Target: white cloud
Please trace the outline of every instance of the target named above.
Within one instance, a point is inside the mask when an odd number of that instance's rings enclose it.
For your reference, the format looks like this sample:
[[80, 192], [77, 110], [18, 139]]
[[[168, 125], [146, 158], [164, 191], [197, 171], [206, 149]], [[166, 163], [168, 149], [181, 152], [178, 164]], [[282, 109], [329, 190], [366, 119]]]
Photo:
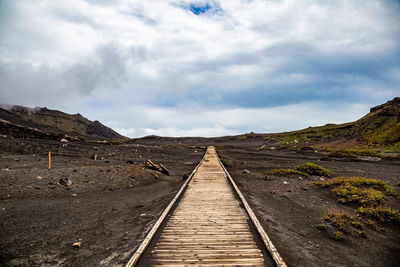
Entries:
[[142, 107], [140, 112], [134, 112], [140, 116], [131, 119], [130, 123], [123, 125], [116, 123], [114, 125], [117, 130], [123, 134], [132, 137], [151, 135], [172, 136], [203, 136], [212, 137], [226, 135], [232, 135], [252, 131], [262, 133], [267, 133], [307, 128], [305, 127], [323, 125], [327, 123], [341, 123], [357, 119], [369, 111], [369, 106], [364, 104], [342, 105], [330, 105], [328, 106], [324, 103], [298, 103], [300, 104], [289, 105], [270, 108], [247, 108], [209, 109], [201, 107], [193, 108], [188, 107], [174, 108], [162, 108]]
[[[99, 119], [133, 136], [151, 133], [166, 135], [209, 135], [230, 134], [246, 131], [274, 131], [294, 129], [310, 124], [352, 120], [361, 114], [353, 107], [359, 104], [370, 106], [381, 103], [399, 94], [400, 44], [400, 4], [396, 1], [356, 1], [258, 0], [201, 1], [161, 0], [140, 1], [120, 0], [114, 2], [87, 0], [34, 1], [0, 1], [0, 102], [36, 106], [40, 105], [81, 113], [92, 119]], [[304, 113], [311, 112], [305, 105], [318, 107], [319, 103], [333, 108], [332, 113], [314, 111], [319, 119], [313, 120], [305, 116], [298, 118], [299, 110]], [[208, 4], [211, 10], [197, 16], [190, 11], [190, 4], [203, 5]], [[336, 102], [352, 110], [342, 114], [335, 108]], [[164, 124], [159, 122], [160, 116], [169, 122]]]

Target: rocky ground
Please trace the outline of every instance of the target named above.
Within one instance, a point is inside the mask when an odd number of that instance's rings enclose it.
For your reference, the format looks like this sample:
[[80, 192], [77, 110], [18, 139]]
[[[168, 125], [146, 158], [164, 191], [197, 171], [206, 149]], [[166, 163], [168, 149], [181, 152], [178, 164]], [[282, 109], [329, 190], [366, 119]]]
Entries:
[[[203, 155], [206, 147], [198, 145], [212, 144], [210, 140], [192, 139], [187, 145], [176, 142], [172, 145], [164, 141], [146, 140], [141, 145], [138, 140], [129, 144], [115, 145], [77, 141], [64, 143], [58, 141], [1, 137], [0, 145], [0, 266], [30, 266], [34, 265], [49, 266], [123, 266], [136, 249], [158, 217], [183, 183], [182, 175], [191, 173]], [[325, 231], [316, 228], [326, 213], [332, 211], [352, 213], [355, 206], [339, 204], [336, 197], [327, 189], [311, 185], [315, 181], [322, 181], [330, 178], [316, 176], [304, 177], [296, 175], [280, 176], [265, 174], [270, 170], [284, 168], [294, 168], [305, 162], [313, 162], [331, 170], [334, 176], [363, 176], [384, 180], [399, 191], [400, 173], [400, 162], [395, 160], [368, 158], [330, 158], [320, 152], [309, 152], [303, 153], [270, 149], [272, 145], [259, 140], [252, 143], [229, 138], [216, 140], [217, 151], [228, 165], [228, 169], [247, 199], [274, 243], [289, 266], [397, 266], [400, 261], [400, 228], [398, 224], [380, 224], [384, 231], [366, 229], [367, 239], [347, 232], [342, 241], [333, 240]], [[147, 159], [166, 165], [170, 172], [169, 176], [142, 167]], [[398, 198], [384, 200], [387, 205], [400, 209], [400, 202]], [[52, 169], [48, 170], [48, 150], [52, 150]], [[73, 242], [81, 242], [82, 248], [73, 248]], [[92, 165], [95, 153], [97, 157], [96, 167]], [[266, 143], [263, 149], [257, 149]], [[67, 187], [65, 182], [71, 181]]]
[[[204, 148], [193, 148], [185, 146], [165, 146], [115, 145], [81, 142], [60, 143], [55, 141], [0, 138], [0, 259], [0, 266], [120, 266], [127, 262], [163, 210], [183, 183], [183, 174], [191, 172], [203, 156]], [[144, 162], [149, 159], [166, 166], [170, 172], [170, 176], [143, 168]], [[52, 150], [52, 169], [48, 170], [48, 150]], [[72, 248], [74, 242], [81, 242], [81, 248]], [[97, 154], [96, 166], [93, 166], [93, 154]], [[67, 187], [63, 181], [71, 181]]]
[[[327, 189], [312, 185], [313, 181], [327, 180], [330, 178], [317, 176], [303, 177], [298, 175], [284, 176], [278, 176], [266, 174], [269, 170], [285, 168], [295, 169], [299, 165], [306, 162], [316, 163], [332, 171], [334, 176], [361, 176], [383, 180], [398, 190], [398, 184], [400, 180], [400, 161], [377, 160], [372, 158], [342, 159], [326, 158], [324, 154], [316, 153], [302, 153], [267, 150], [258, 151], [255, 147], [251, 148], [246, 148], [234, 146], [223, 146], [218, 149], [219, 156], [226, 160], [228, 170], [235, 180], [247, 199], [280, 253], [290, 266], [398, 266], [400, 259], [400, 229], [399, 224], [381, 224], [383, 231], [379, 232], [366, 228], [367, 238], [363, 238], [353, 233], [346, 233], [342, 241], [333, 240], [325, 231], [316, 228], [327, 212], [343, 212], [351, 215], [355, 207], [351, 205], [345, 205], [339, 204], [336, 197]], [[400, 201], [397, 197], [386, 200], [386, 205], [399, 209]]]

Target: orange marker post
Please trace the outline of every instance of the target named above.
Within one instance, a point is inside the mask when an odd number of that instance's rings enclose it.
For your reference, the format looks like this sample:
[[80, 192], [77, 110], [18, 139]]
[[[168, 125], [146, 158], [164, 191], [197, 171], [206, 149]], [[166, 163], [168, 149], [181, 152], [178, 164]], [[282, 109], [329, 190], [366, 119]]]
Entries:
[[94, 157], [94, 164], [92, 165], [96, 166], [97, 154], [95, 154]]
[[51, 168], [51, 151], [48, 151], [48, 170], [52, 169]]

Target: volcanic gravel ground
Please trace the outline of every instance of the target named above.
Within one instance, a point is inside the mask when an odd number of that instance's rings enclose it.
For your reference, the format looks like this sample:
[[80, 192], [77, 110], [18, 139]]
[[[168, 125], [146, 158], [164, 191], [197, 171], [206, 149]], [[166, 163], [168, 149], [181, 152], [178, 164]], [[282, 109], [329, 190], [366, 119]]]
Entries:
[[[326, 232], [317, 229], [316, 225], [320, 223], [323, 216], [330, 211], [339, 211], [351, 214], [356, 207], [338, 204], [336, 197], [327, 189], [311, 185], [311, 181], [320, 181], [321, 177], [313, 176], [306, 178], [297, 176], [283, 177], [264, 175], [265, 171], [282, 168], [295, 168], [302, 163], [311, 162], [329, 169], [337, 176], [360, 176], [384, 180], [399, 191], [396, 185], [400, 180], [400, 162], [371, 159], [367, 158], [358, 160], [330, 159], [318, 153], [299, 154], [301, 153], [266, 150], [258, 151], [253, 147], [222, 146], [218, 149], [218, 153], [228, 164], [228, 170], [247, 199], [280, 253], [290, 266], [399, 266], [400, 260], [400, 225], [384, 224], [385, 232], [377, 232], [367, 228], [368, 239], [364, 239], [350, 234], [346, 234], [343, 241], [336, 241], [329, 237]], [[400, 210], [400, 202], [398, 198], [388, 200], [387, 204]], [[245, 168], [250, 173], [244, 173]]]
[[[126, 263], [169, 202], [183, 183], [183, 174], [190, 174], [204, 154], [204, 148], [197, 148], [179, 145], [169, 146], [117, 145], [83, 142], [70, 142], [66, 144], [54, 141], [43, 140], [12, 139], [1, 137], [0, 145], [0, 266], [120, 266]], [[170, 176], [143, 168], [144, 162], [149, 159], [166, 166], [170, 172]], [[52, 150], [52, 169], [47, 171], [47, 150]], [[61, 185], [60, 179], [67, 179], [72, 182], [70, 186]], [[73, 243], [81, 241], [82, 248], [72, 248]], [[93, 154], [98, 154], [96, 166], [93, 166]], [[123, 161], [119, 160], [122, 151]]]

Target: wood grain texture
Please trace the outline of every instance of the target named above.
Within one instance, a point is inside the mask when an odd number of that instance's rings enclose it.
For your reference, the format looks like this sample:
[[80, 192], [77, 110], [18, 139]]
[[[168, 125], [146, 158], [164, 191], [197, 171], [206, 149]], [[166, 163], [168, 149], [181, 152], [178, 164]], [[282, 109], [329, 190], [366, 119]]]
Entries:
[[257, 245], [246, 221], [249, 219], [246, 212], [241, 209], [238, 202], [235, 198], [216, 153], [214, 147], [209, 147], [202, 163], [194, 174], [190, 183], [181, 201], [170, 218], [155, 248], [151, 253], [150, 263], [154, 266], [184, 266], [190, 265], [213, 266], [264, 266], [263, 256]]

